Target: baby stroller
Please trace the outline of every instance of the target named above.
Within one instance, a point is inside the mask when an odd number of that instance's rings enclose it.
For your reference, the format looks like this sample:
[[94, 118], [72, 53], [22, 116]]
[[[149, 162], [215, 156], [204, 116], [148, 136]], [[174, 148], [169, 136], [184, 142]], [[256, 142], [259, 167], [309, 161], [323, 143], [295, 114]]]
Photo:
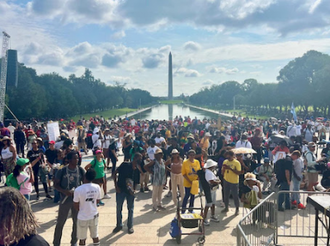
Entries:
[[[182, 235], [196, 235], [201, 237], [198, 237], [198, 241], [199, 245], [203, 245], [205, 242], [205, 237], [204, 216], [204, 210], [201, 193], [200, 195], [200, 199], [201, 207], [199, 208], [189, 208], [192, 210], [201, 211], [200, 214], [196, 213], [182, 213], [182, 209], [180, 205], [179, 197], [178, 195], [177, 204], [177, 208], [176, 215], [177, 219], [175, 220], [177, 224], [178, 228], [177, 232], [175, 237], [177, 244], [180, 244]], [[198, 228], [199, 232], [187, 232], [183, 233], [181, 229], [182, 228], [188, 228], [186, 229]]]

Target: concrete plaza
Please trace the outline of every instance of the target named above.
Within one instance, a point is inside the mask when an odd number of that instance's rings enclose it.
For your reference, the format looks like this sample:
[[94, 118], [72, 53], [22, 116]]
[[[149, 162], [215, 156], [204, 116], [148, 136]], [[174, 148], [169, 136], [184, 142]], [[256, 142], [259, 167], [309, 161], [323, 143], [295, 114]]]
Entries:
[[[114, 184], [112, 178], [108, 177], [107, 185], [108, 191], [112, 198], [103, 200], [105, 205], [98, 208], [100, 216], [99, 219], [99, 236], [102, 246], [115, 245], [177, 245], [176, 241], [169, 234], [170, 224], [176, 213], [176, 207], [170, 197], [165, 197], [168, 191], [164, 189], [163, 196], [163, 204], [167, 209], [164, 211], [156, 212], [152, 211], [151, 192], [143, 193], [137, 192], [134, 207], [134, 234], [128, 234], [126, 226], [118, 234], [113, 234], [112, 231], [115, 227], [116, 223], [116, 208]], [[216, 215], [220, 218], [220, 223], [215, 223], [211, 222], [210, 226], [206, 226], [206, 241], [204, 245], [222, 245], [231, 246], [236, 245], [236, 227], [243, 214], [243, 208], [240, 209], [240, 215], [234, 216], [235, 211], [233, 201], [230, 199], [230, 211], [226, 214], [221, 214], [222, 207], [220, 207], [221, 193], [218, 189], [217, 200]], [[302, 210], [290, 211], [278, 215], [279, 225], [283, 230], [279, 229], [281, 234], [289, 235], [292, 229], [296, 230], [299, 227], [305, 227], [306, 233], [310, 238], [281, 237], [278, 242], [282, 245], [312, 245], [314, 232], [314, 219], [313, 208], [310, 208], [303, 213]], [[35, 193], [32, 193], [31, 200], [31, 206], [37, 217], [40, 224], [39, 232], [52, 246], [53, 234], [55, 229], [58, 206], [51, 201], [43, 201], [43, 190], [40, 186], [42, 193], [39, 201], [35, 201]], [[72, 221], [70, 215], [63, 229], [62, 245], [69, 246], [71, 237]], [[197, 245], [198, 236], [190, 235], [192, 236], [182, 236], [182, 240], [181, 245]], [[126, 201], [123, 207], [123, 222], [126, 224], [127, 216]], [[93, 159], [90, 155], [83, 157], [83, 167]], [[200, 199], [198, 196], [195, 200], [195, 207], [200, 207]], [[197, 232], [197, 229], [183, 229], [183, 232]], [[87, 245], [92, 245], [92, 241], [88, 233]], [[247, 231], [252, 230], [252, 235], [259, 235], [250, 226]], [[319, 245], [325, 245], [323, 239], [319, 239]], [[122, 162], [122, 156], [120, 156], [119, 164]], [[269, 232], [264, 231], [265, 236]], [[203, 198], [203, 204], [205, 204], [204, 197]]]

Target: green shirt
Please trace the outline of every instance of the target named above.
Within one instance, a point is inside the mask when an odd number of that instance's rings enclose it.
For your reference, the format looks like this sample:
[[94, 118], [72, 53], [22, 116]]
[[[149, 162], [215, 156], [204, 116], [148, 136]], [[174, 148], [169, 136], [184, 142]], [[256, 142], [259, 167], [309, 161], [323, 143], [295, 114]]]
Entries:
[[99, 179], [104, 177], [105, 174], [104, 169], [105, 162], [103, 158], [101, 161], [97, 161], [96, 157], [91, 163], [91, 168], [95, 169], [96, 175], [95, 179]]

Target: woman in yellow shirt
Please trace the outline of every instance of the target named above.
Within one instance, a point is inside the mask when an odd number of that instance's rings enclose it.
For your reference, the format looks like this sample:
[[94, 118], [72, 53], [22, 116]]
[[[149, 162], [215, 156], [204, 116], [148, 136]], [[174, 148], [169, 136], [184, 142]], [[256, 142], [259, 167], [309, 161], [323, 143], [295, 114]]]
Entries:
[[[188, 153], [188, 159], [185, 160], [182, 165], [182, 174], [184, 178], [184, 181], [185, 195], [182, 202], [182, 213], [184, 213], [187, 205], [188, 199], [190, 199], [189, 204], [189, 208], [193, 208], [194, 207], [194, 203], [195, 195], [191, 194], [191, 189], [192, 183], [194, 180], [198, 180], [197, 171], [200, 170], [200, 165], [199, 161], [195, 159], [196, 152], [193, 150], [189, 150]], [[192, 209], [189, 209], [189, 212], [192, 212]]]

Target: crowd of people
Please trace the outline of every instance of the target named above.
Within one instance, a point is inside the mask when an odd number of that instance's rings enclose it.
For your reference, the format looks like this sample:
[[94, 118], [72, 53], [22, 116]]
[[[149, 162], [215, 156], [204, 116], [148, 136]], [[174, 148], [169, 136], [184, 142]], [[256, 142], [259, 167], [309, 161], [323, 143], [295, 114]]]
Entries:
[[[195, 196], [205, 196], [204, 226], [209, 226], [211, 222], [220, 222], [215, 212], [216, 205], [222, 207], [221, 213], [228, 213], [230, 197], [234, 201], [235, 215], [239, 215], [240, 201], [246, 207], [253, 208], [264, 195], [277, 190], [291, 190], [298, 191], [302, 188], [312, 191], [314, 186], [318, 183], [319, 174], [323, 174], [321, 184], [326, 188], [330, 188], [330, 165], [326, 165], [330, 154], [330, 144], [326, 143], [326, 133], [330, 131], [328, 121], [308, 119], [295, 122], [288, 120], [280, 120], [273, 118], [262, 120], [244, 118], [239, 115], [220, 123], [215, 120], [176, 116], [172, 121], [158, 120], [137, 120], [133, 118], [105, 120], [102, 116], [76, 122], [60, 123], [60, 136], [55, 140], [50, 141], [46, 125], [34, 121], [29, 124], [17, 122], [6, 127], [0, 122], [1, 154], [1, 163], [0, 170], [6, 178], [6, 185], [16, 188], [28, 202], [34, 186], [37, 201], [40, 197], [39, 182], [43, 185], [45, 198], [59, 204], [58, 216], [54, 236], [53, 244], [57, 246], [61, 244], [62, 231], [70, 210], [73, 221], [71, 245], [75, 245], [79, 239], [79, 245], [85, 245], [88, 227], [95, 245], [99, 244], [97, 228], [98, 220], [97, 206], [104, 206], [102, 199], [110, 199], [112, 194], [108, 194], [107, 181], [109, 177], [113, 180], [116, 191], [117, 221], [113, 234], [122, 230], [122, 207], [126, 199], [128, 212], [128, 234], [134, 233], [133, 224], [134, 199], [137, 192], [152, 192], [152, 209], [156, 212], [167, 209], [162, 203], [164, 190], [166, 196], [172, 198], [174, 204], [181, 206], [181, 212], [194, 213]], [[283, 194], [279, 196], [277, 211], [288, 209], [304, 209], [305, 205], [299, 198], [299, 193], [293, 195]], [[93, 155], [91, 162], [82, 168], [82, 155]], [[19, 242], [20, 237], [7, 238], [0, 244], [9, 245], [14, 242]], [[317, 156], [316, 146], [326, 146], [322, 151], [321, 156]], [[216, 192], [221, 189], [221, 202], [217, 201]], [[123, 162], [117, 165], [119, 155], [123, 155]], [[9, 196], [4, 191], [2, 196]], [[211, 213], [208, 219], [209, 208]]]

